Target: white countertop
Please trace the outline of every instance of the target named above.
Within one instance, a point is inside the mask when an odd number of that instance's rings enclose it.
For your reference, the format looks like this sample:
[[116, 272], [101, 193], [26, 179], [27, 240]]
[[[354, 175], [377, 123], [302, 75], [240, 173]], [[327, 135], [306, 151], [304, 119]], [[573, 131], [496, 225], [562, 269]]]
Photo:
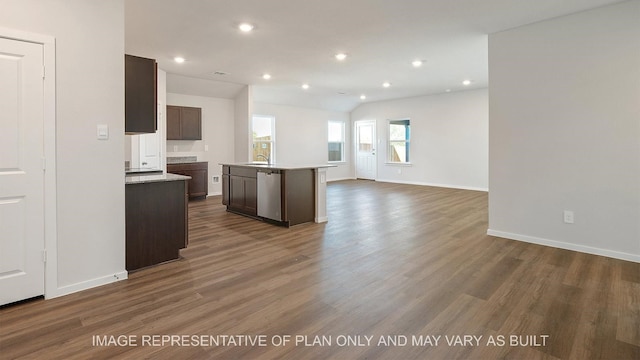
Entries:
[[288, 170], [292, 170], [313, 169], [322, 168], [337, 167], [337, 165], [327, 164], [305, 164], [299, 165], [287, 164], [275, 163], [277, 164], [254, 163], [220, 163], [220, 165], [227, 166], [246, 167], [260, 169], [269, 169]]
[[156, 182], [179, 181], [189, 180], [192, 177], [187, 176], [168, 173], [158, 174], [136, 175], [129, 175], [125, 177], [125, 184], [135, 184]]

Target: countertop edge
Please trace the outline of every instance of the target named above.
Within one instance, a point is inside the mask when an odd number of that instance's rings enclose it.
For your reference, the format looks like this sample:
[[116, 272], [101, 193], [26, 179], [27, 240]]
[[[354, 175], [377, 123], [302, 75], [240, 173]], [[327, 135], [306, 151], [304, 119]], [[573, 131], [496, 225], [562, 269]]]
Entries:
[[168, 173], [164, 174], [159, 174], [137, 175], [129, 175], [125, 177], [125, 184], [137, 184], [157, 182], [182, 181], [189, 180], [192, 178], [189, 176], [179, 175], [177, 174]]
[[296, 170], [313, 169], [326, 168], [337, 167], [337, 165], [327, 164], [303, 165], [293, 165], [265, 164], [239, 163], [219, 163], [219, 165], [226, 166], [244, 167], [248, 168], [265, 169], [288, 170]]

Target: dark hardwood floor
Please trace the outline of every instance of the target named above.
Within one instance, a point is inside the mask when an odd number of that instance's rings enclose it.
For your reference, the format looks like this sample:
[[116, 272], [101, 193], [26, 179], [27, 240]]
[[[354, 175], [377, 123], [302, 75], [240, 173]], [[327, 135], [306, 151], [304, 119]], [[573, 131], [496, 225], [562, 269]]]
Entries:
[[[107, 358], [210, 359], [640, 359], [640, 264], [487, 236], [487, 194], [482, 192], [360, 181], [341, 181], [328, 185], [328, 223], [282, 228], [226, 212], [218, 197], [190, 203], [190, 242], [180, 260], [135, 272], [125, 281], [50, 300], [40, 300], [0, 309], [0, 358], [69, 359]], [[162, 336], [185, 335], [185, 343], [161, 344]], [[95, 343], [109, 339], [136, 342], [137, 347]], [[250, 340], [264, 341], [266, 346], [239, 344]], [[274, 346], [288, 335], [292, 336], [287, 344]], [[219, 345], [203, 343], [217, 338]]]

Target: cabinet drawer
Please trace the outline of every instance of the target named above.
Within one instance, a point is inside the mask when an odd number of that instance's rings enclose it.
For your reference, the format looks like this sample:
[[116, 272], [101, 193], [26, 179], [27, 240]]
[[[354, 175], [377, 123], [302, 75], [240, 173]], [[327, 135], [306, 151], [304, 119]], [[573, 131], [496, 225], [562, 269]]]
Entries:
[[237, 167], [234, 166], [230, 168], [230, 175], [240, 176], [244, 177], [257, 178], [257, 169], [253, 168]]

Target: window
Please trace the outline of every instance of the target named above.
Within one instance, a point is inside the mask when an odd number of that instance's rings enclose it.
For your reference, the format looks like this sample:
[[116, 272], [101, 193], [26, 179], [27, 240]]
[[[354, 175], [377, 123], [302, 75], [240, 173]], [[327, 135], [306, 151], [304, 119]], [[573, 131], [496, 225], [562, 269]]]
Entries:
[[252, 118], [252, 137], [253, 141], [252, 162], [266, 162], [275, 163], [275, 118], [271, 116], [264, 116], [254, 115]]
[[328, 121], [328, 162], [343, 162], [344, 160], [345, 126], [344, 122], [338, 121]]
[[389, 163], [409, 163], [410, 147], [410, 119], [404, 119], [402, 120], [389, 120], [389, 133], [388, 154], [387, 159]]

